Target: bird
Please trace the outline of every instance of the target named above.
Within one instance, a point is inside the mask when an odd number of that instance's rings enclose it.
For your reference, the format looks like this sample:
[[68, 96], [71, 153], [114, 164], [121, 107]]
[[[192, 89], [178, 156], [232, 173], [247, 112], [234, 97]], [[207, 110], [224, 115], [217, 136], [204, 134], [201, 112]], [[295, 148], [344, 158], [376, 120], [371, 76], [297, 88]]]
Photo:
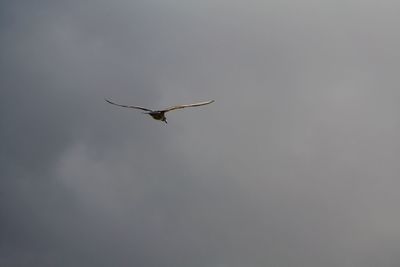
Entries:
[[144, 112], [142, 113], [150, 115], [153, 119], [161, 121], [167, 124], [167, 120], [165, 114], [166, 113], [174, 110], [181, 109], [189, 107], [196, 107], [210, 104], [216, 101], [212, 100], [203, 102], [194, 103], [192, 104], [178, 105], [172, 106], [164, 109], [158, 110], [154, 110], [138, 106], [128, 105], [123, 105], [115, 103], [110, 100], [106, 98], [104, 100], [110, 104], [115, 105], [120, 107], [136, 109], [143, 110]]

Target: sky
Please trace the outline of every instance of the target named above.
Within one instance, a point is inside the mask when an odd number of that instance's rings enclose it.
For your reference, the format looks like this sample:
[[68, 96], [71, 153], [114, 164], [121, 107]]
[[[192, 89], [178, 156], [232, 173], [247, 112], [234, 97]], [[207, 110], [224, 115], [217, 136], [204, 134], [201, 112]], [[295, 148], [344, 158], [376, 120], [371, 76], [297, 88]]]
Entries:
[[[400, 106], [399, 73], [400, 65], [399, 2], [387, 0], [261, 1], [205, 0], [201, 1], [155, 0], [0, 1], [0, 266], [82, 267], [101, 266], [241, 267], [337, 267], [400, 267], [400, 179]], [[105, 103], [104, 97], [122, 104], [143, 106], [156, 109], [178, 104], [215, 99], [212, 105], [168, 113], [167, 125], [137, 111], [120, 108]]]

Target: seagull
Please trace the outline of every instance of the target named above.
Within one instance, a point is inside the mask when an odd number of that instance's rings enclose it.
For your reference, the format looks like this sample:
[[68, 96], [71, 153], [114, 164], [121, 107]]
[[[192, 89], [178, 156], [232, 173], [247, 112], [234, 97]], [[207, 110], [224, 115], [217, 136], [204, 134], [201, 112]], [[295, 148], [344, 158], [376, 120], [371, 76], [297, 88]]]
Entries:
[[165, 116], [165, 113], [171, 111], [179, 109], [181, 109], [189, 107], [194, 107], [206, 105], [210, 104], [214, 102], [214, 100], [196, 103], [193, 104], [179, 105], [172, 106], [164, 109], [158, 110], [153, 110], [138, 106], [124, 105], [118, 104], [111, 101], [105, 98], [105, 101], [113, 105], [119, 106], [120, 107], [137, 109], [145, 111], [143, 113], [150, 115], [153, 119], [162, 121], [166, 123], [167, 123], [167, 120]]

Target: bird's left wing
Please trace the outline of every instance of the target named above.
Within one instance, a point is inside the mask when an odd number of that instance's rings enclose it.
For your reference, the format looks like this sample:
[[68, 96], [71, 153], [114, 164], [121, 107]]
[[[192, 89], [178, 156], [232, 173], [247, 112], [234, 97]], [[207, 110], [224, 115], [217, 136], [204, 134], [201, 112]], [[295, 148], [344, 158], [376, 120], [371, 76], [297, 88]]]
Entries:
[[113, 105], [114, 105], [127, 108], [139, 109], [144, 111], [151, 112], [152, 112], [152, 110], [145, 108], [137, 106], [127, 105], [123, 105], [115, 103], [105, 98], [104, 100], [109, 103]]
[[210, 101], [201, 102], [197, 103], [182, 105], [178, 105], [167, 108], [161, 111], [167, 112], [178, 109], [181, 109], [189, 107], [196, 107], [210, 104], [214, 102], [214, 100], [210, 100]]

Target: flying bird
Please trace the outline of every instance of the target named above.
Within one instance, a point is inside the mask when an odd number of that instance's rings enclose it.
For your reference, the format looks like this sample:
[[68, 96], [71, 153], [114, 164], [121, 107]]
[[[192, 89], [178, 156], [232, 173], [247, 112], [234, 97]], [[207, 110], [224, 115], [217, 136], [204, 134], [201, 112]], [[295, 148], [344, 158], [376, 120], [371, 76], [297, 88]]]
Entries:
[[167, 120], [165, 116], [165, 113], [171, 111], [179, 109], [181, 109], [189, 107], [196, 107], [210, 104], [214, 102], [214, 100], [213, 100], [202, 102], [192, 104], [180, 105], [172, 106], [164, 109], [158, 110], [153, 110], [138, 106], [127, 105], [123, 105], [115, 103], [105, 98], [105, 101], [113, 105], [119, 106], [120, 107], [136, 109], [142, 110], [144, 111], [143, 113], [150, 115], [153, 119], [162, 121], [166, 123], [167, 123]]

